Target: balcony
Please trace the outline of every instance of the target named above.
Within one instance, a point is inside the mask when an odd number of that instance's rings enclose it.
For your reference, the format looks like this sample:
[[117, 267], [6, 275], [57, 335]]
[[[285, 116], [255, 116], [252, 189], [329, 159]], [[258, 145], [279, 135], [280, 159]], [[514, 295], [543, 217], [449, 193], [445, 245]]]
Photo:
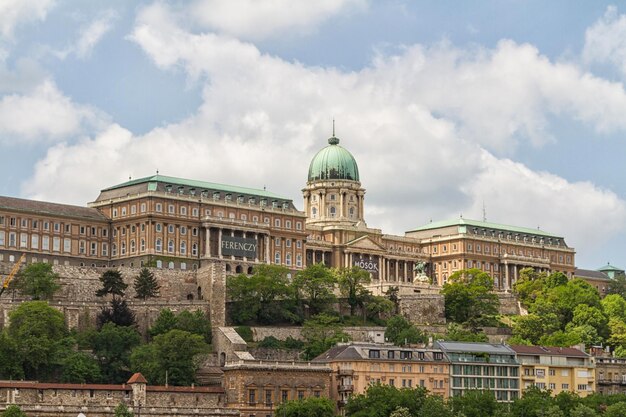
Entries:
[[620, 379], [598, 379], [597, 383], [600, 385], [622, 385], [626, 386], [626, 380]]
[[347, 403], [347, 399], [341, 399], [337, 401], [337, 407], [340, 408], [345, 407], [345, 406]]
[[338, 392], [352, 392], [354, 389], [353, 385], [349, 384], [351, 385], [339, 385], [337, 386]]
[[340, 368], [337, 372], [339, 376], [351, 376], [354, 374], [354, 370], [352, 369], [345, 369]]

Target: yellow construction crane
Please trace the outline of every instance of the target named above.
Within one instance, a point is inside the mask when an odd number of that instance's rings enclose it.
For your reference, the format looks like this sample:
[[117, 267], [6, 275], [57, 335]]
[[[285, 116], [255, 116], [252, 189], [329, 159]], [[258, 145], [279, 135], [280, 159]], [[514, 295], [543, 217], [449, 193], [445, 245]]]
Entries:
[[8, 287], [10, 283], [19, 270], [23, 261], [25, 260], [26, 254], [22, 254], [18, 261], [15, 264], [7, 277], [4, 281], [2, 287], [0, 287], [0, 297], [3, 293]]

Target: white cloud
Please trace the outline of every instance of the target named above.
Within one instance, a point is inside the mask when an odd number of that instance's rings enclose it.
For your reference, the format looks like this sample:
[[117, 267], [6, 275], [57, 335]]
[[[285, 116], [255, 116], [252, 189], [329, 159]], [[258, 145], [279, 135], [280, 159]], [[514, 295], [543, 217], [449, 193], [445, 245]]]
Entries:
[[366, 0], [272, 0], [196, 0], [189, 8], [187, 17], [205, 27], [220, 33], [246, 39], [261, 39], [288, 32], [292, 35], [299, 32], [308, 32], [325, 20], [341, 13], [347, 13], [354, 10], [360, 10], [366, 7]]
[[623, 228], [626, 223], [626, 202], [618, 197], [614, 192], [602, 189], [589, 182], [569, 182], [558, 176], [545, 172], [534, 172], [522, 164], [506, 159], [498, 159], [484, 151], [479, 159], [483, 170], [463, 189], [467, 194], [476, 196], [470, 209], [470, 213], [481, 213], [483, 199], [489, 213], [495, 217], [487, 220], [504, 223], [514, 223], [532, 228], [539, 227], [543, 230], [564, 236], [568, 244], [578, 247], [594, 247], [603, 243], [608, 237], [615, 233], [615, 227]]
[[52, 81], [46, 80], [39, 85], [32, 91], [26, 94], [18, 94], [6, 95], [0, 99], [0, 143], [9, 144], [15, 144], [23, 142], [48, 141], [68, 138], [81, 132], [86, 124], [92, 128], [99, 126], [104, 117], [95, 110], [88, 107], [78, 105], [61, 93]]
[[16, 27], [23, 23], [31, 21], [39, 21], [44, 20], [48, 12], [54, 5], [55, 0], [4, 0], [0, 2], [0, 34], [6, 38], [11, 38]]
[[89, 57], [96, 46], [102, 39], [114, 26], [115, 22], [119, 16], [114, 10], [110, 9], [102, 12], [93, 20], [87, 25], [80, 28], [76, 41], [62, 49], [43, 48], [56, 57], [62, 60], [66, 59], [68, 56], [73, 55], [80, 59], [85, 59]]
[[603, 17], [586, 30], [585, 39], [585, 43], [582, 55], [585, 62], [588, 63], [610, 64], [614, 65], [626, 76], [626, 15], [620, 14], [615, 6], [609, 6], [606, 11]]
[[[533, 227], [538, 221], [545, 230], [563, 234], [580, 249], [623, 230], [626, 222], [625, 205], [616, 195], [588, 183], [572, 183], [549, 173], [533, 172], [521, 164], [497, 157], [523, 139], [539, 145], [552, 138], [547, 116], [555, 115], [582, 122], [599, 131], [626, 130], [620, 115], [626, 113], [626, 96], [621, 85], [588, 75], [572, 64], [553, 63], [531, 46], [502, 41], [493, 49], [475, 48], [466, 52], [443, 42], [432, 47], [410, 46], [397, 55], [380, 55], [369, 67], [353, 72], [295, 64], [261, 53], [254, 45], [216, 34], [192, 34], [178, 27], [169, 10], [159, 3], [141, 11], [131, 37], [162, 69], [181, 68], [201, 84], [203, 103], [194, 115], [181, 122], [155, 129], [142, 136], [135, 136], [116, 125], [75, 145], [56, 145], [38, 165], [34, 176], [23, 184], [23, 193], [43, 199], [65, 198], [82, 205], [86, 194], [95, 196], [94, 184], [103, 187], [160, 170], [163, 174], [262, 188], [293, 198], [300, 207], [300, 191], [306, 180], [308, 162], [330, 134], [333, 115], [337, 120], [337, 133], [343, 146], [352, 151], [360, 166], [362, 183], [367, 189], [366, 217], [368, 224], [397, 234], [433, 219], [459, 216], [480, 217], [483, 198], [493, 220]], [[604, 225], [597, 225], [597, 218], [605, 218]]]
[[94, 47], [98, 44], [105, 34], [111, 30], [114, 22], [117, 18], [117, 14], [112, 9], [104, 12], [87, 26], [81, 30], [75, 49], [78, 57], [82, 59], [89, 56]]

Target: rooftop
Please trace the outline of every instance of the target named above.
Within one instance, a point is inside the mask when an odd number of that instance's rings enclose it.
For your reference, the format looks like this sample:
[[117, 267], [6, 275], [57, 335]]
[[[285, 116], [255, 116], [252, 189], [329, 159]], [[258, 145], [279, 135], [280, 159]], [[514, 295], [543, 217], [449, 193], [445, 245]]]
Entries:
[[605, 273], [598, 270], [591, 270], [576, 268], [574, 272], [574, 277], [588, 278], [604, 280], [608, 281], [612, 281], [612, 279], [608, 277]]
[[553, 347], [535, 346], [517, 345], [513, 345], [509, 347], [511, 347], [517, 354], [526, 355], [547, 356], [545, 355], [554, 356], [579, 357], [586, 358], [590, 356], [578, 349], [569, 347]]
[[132, 180], [103, 189], [102, 192], [110, 191], [141, 184], [148, 184], [148, 191], [156, 191], [157, 183], [169, 184], [173, 186], [181, 186], [198, 188], [200, 192], [203, 189], [229, 192], [239, 194], [253, 195], [275, 199], [292, 200], [289, 198], [283, 197], [263, 189], [258, 189], [236, 186], [208, 182], [167, 176], [157, 174], [152, 176]]
[[532, 235], [554, 238], [563, 238], [560, 236], [543, 231], [538, 228], [537, 229], [527, 228], [475, 220], [467, 219], [460, 217], [457, 219], [452, 219], [435, 222], [431, 222], [427, 224], [408, 231], [406, 233], [421, 231], [430, 230], [454, 226], [464, 226], [475, 227], [483, 229], [490, 229]]
[[107, 221], [106, 217], [101, 214], [97, 209], [85, 207], [24, 199], [10, 197], [0, 196], [0, 209], [6, 209], [15, 210], [23, 212], [29, 212], [38, 215], [45, 215], [65, 217], [78, 218], [88, 220]]
[[462, 342], [440, 341], [435, 342], [444, 352], [476, 353], [500, 354], [503, 355], [515, 355], [515, 351], [506, 345], [502, 344], [494, 344], [478, 342]]

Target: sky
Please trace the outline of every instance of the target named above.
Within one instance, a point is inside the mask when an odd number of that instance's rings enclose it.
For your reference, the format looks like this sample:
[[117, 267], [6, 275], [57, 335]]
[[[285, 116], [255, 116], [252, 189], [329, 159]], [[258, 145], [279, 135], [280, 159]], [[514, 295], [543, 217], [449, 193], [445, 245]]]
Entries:
[[568, 245], [577, 249], [576, 266], [593, 270], [609, 263], [626, 268], [626, 182], [623, 175], [626, 150], [626, 2], [554, 0], [415, 1], [391, 0], [194, 0], [186, 1], [0, 0], [0, 194], [84, 206], [97, 197], [99, 190], [126, 180], [159, 174], [269, 190], [294, 200], [300, 210], [309, 162], [331, 135], [333, 117], [340, 143], [356, 157], [366, 195], [365, 216], [368, 226], [399, 235], [428, 222], [460, 217], [533, 228], [564, 236]]

